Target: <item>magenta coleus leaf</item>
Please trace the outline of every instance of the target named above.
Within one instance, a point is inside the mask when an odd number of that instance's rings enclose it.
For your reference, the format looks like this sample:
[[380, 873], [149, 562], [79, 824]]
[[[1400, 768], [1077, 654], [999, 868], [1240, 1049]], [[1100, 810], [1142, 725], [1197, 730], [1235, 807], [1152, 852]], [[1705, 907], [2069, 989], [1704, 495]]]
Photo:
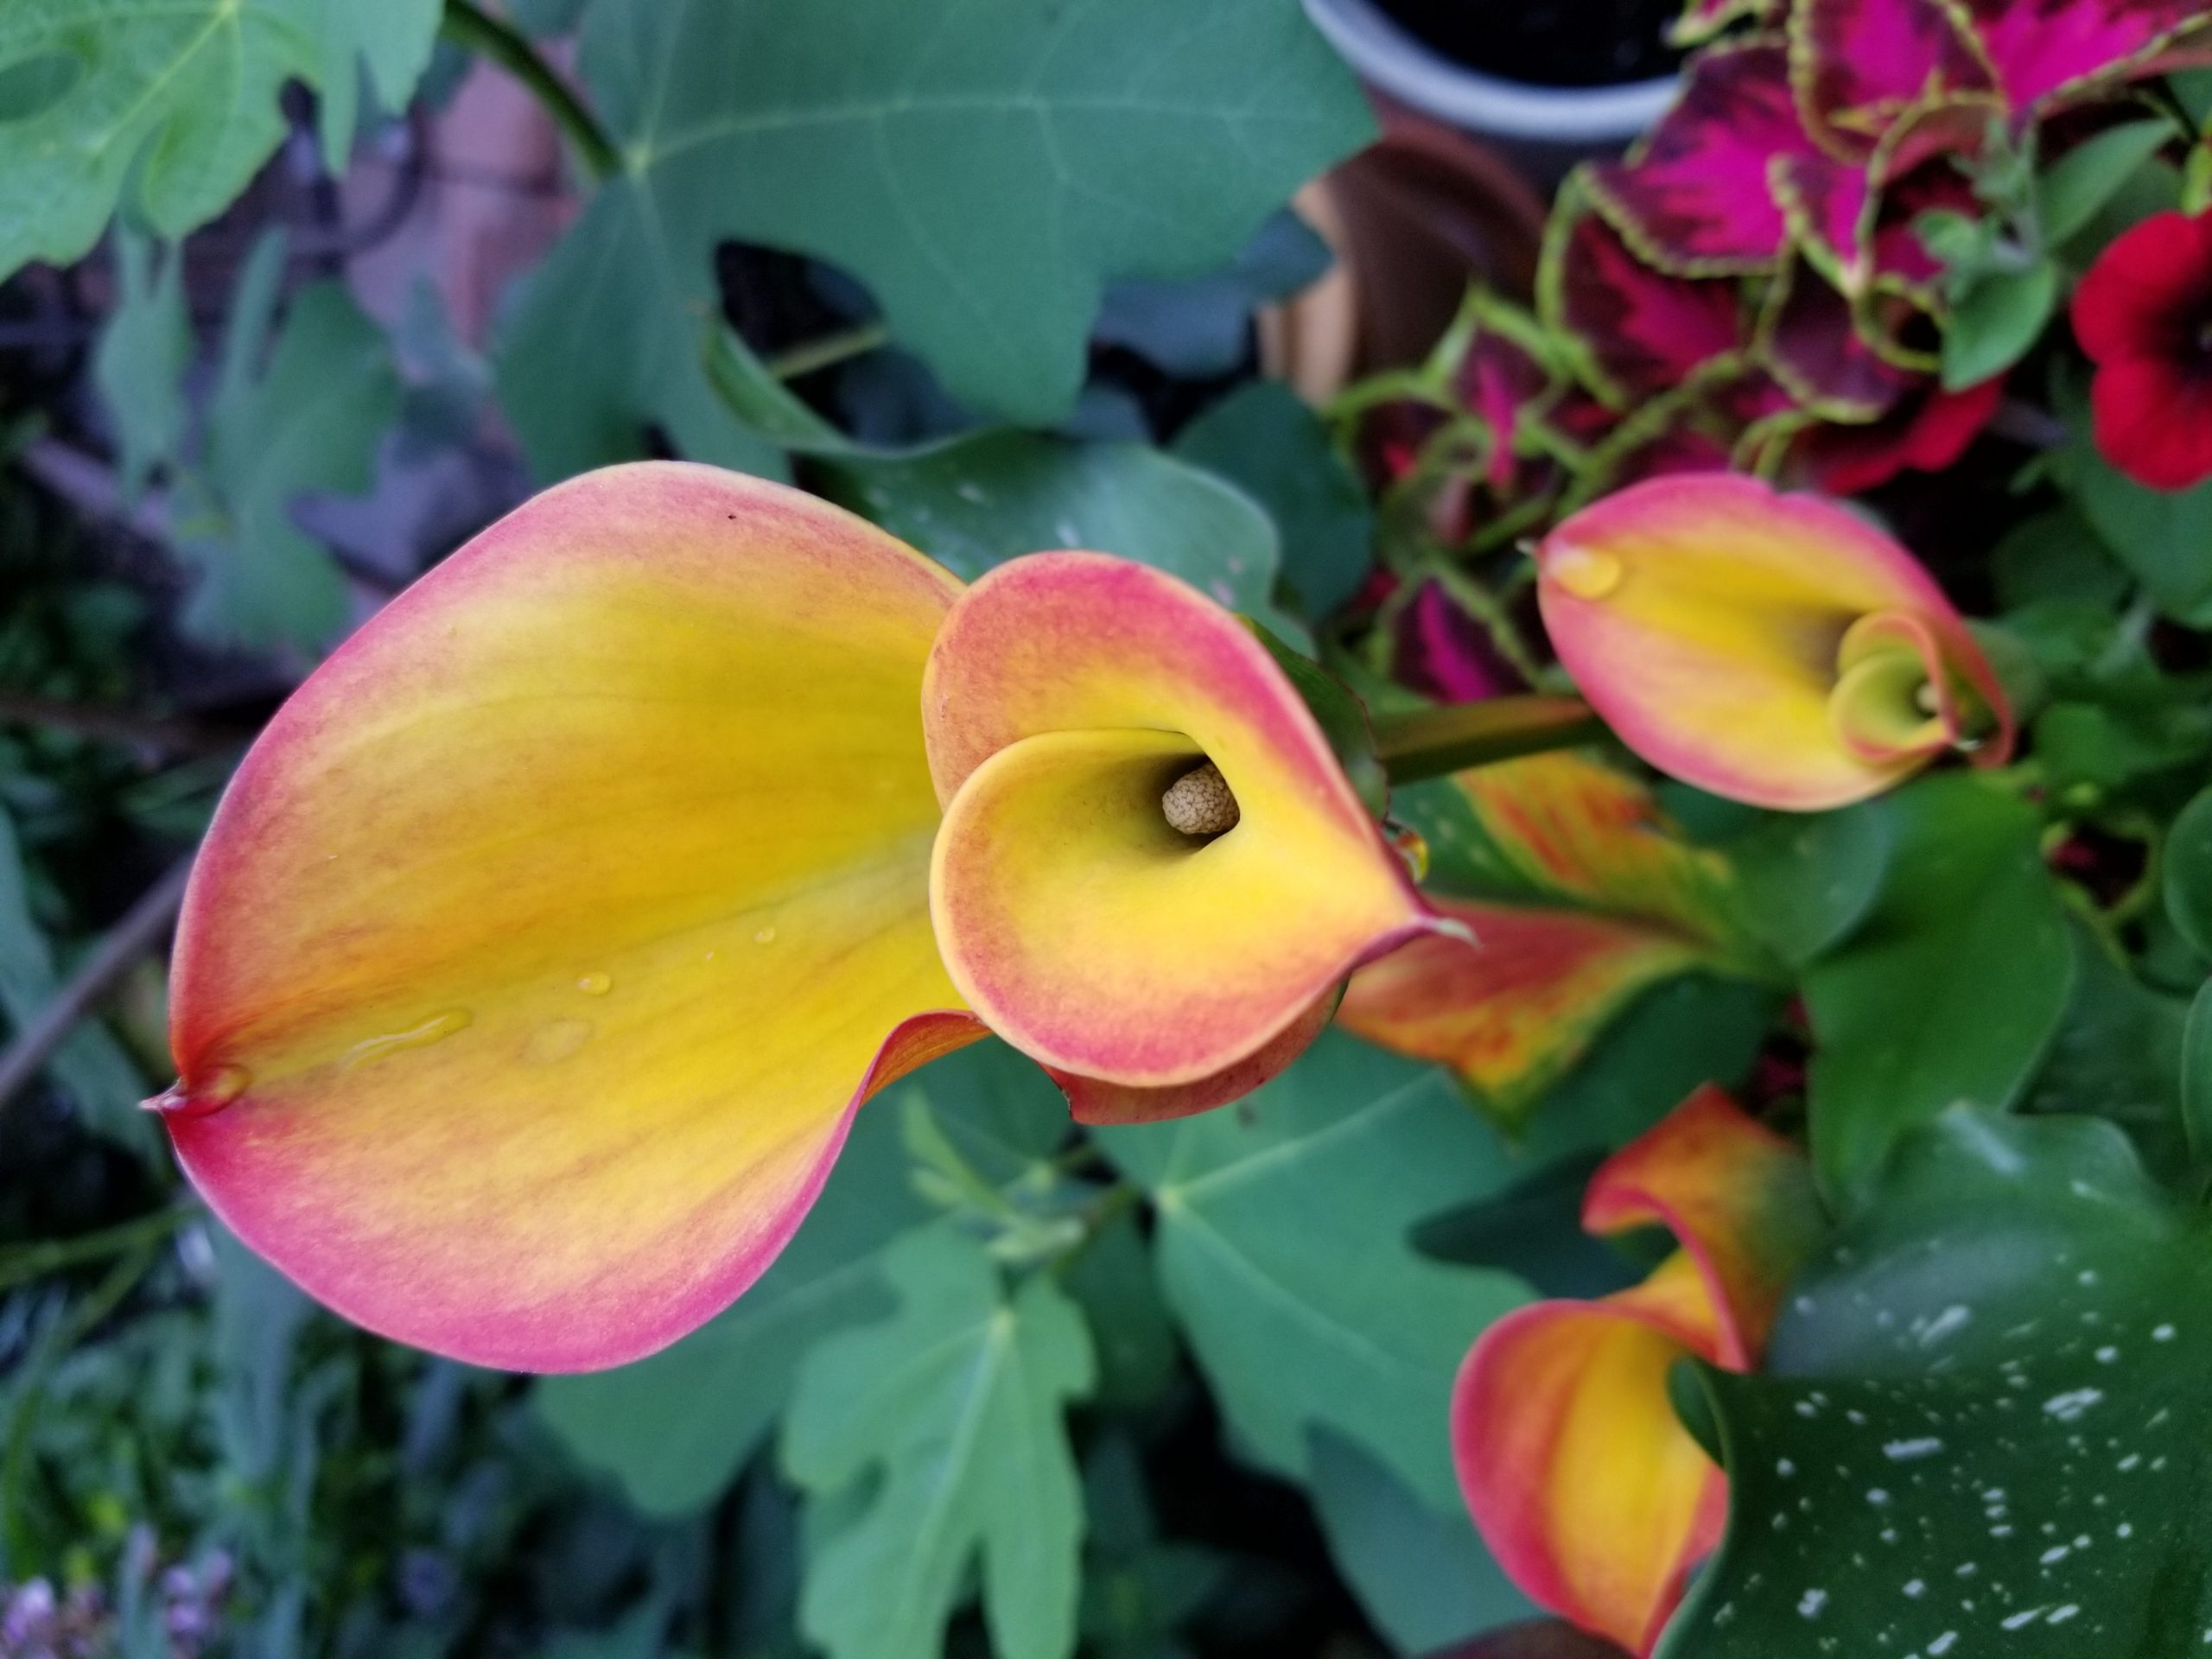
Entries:
[[1763, 26], [1777, 21], [1785, 10], [1786, 0], [1688, 0], [1682, 13], [1669, 30], [1669, 39], [1684, 48], [1701, 44], [1738, 19], [1746, 19]]
[[1772, 268], [1788, 239], [1788, 225], [1768, 183], [1770, 158], [1802, 151], [1808, 144], [1790, 93], [1785, 46], [1772, 36], [1761, 36], [1709, 48], [1692, 63], [1681, 99], [1626, 162], [1594, 165], [1586, 175], [1593, 196], [1641, 257], [1676, 274], [1699, 276], [1751, 272]]
[[1876, 421], [1855, 424], [1821, 423], [1806, 429], [1792, 451], [1792, 463], [1821, 490], [1837, 497], [1868, 491], [1905, 470], [1938, 472], [1954, 464], [1993, 416], [2005, 391], [2002, 376], [1957, 392], [1947, 391], [1929, 375]]
[[1986, 92], [1993, 78], [1954, 10], [1942, 0], [1798, 0], [1789, 21], [1790, 66], [1800, 111], [1808, 131], [1840, 159], [1864, 160], [1897, 117], [1907, 109], [1961, 92]]
[[1998, 86], [2013, 111], [2023, 113], [2116, 83], [2187, 63], [2212, 60], [2212, 16], [2199, 0], [1958, 0], [1996, 73]]
[[1910, 385], [1910, 376], [1876, 353], [1859, 328], [1848, 300], [1802, 262], [1789, 272], [1770, 299], [1761, 327], [1760, 359], [1801, 404], [1828, 419], [1867, 422], [1890, 410]]
[[1840, 162], [1822, 151], [1811, 149], [1775, 156], [1770, 165], [1770, 183], [1793, 232], [1793, 240], [1840, 286], [1854, 289], [1865, 283], [1870, 264], [1862, 248], [1863, 229], [1872, 205], [1868, 172], [1863, 166]]
[[1911, 294], [1924, 305], [1933, 302], [1927, 291], [1941, 270], [1911, 227], [1918, 214], [1936, 208], [1977, 214], [1981, 211], [1970, 183], [1954, 159], [1974, 152], [1987, 134], [1992, 105], [1980, 98], [1921, 105], [1889, 125], [1872, 154], [1860, 162], [1842, 162], [1820, 149], [1776, 157], [1770, 172], [1791, 229], [1793, 244], [1840, 289], [1854, 296], [1884, 286]]
[[1666, 36], [1677, 46], [1700, 46], [1741, 18], [1763, 26], [1780, 21], [1789, 0], [1688, 0]]
[[1738, 352], [1745, 341], [1739, 285], [1732, 281], [1673, 276], [1639, 259], [1613, 225], [1595, 213], [1560, 216], [1547, 257], [1542, 292], [1548, 321], [1579, 338], [1586, 348], [1590, 369], [1600, 391], [1618, 403], [1630, 403], [1672, 390], [1713, 360]]
[[1930, 251], [1916, 227], [1923, 214], [1940, 211], [1973, 216], [1981, 211], [1969, 180], [1945, 158], [1929, 162], [1891, 185], [1883, 194], [1878, 218], [1866, 241], [1870, 284], [1888, 291], [1905, 294], [1924, 307], [1932, 307], [1944, 268]]

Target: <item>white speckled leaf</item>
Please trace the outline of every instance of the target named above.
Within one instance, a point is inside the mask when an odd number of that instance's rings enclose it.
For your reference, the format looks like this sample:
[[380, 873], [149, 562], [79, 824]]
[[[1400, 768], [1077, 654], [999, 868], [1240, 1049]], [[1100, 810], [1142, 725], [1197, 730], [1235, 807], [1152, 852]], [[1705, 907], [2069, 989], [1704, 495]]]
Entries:
[[1662, 1659], [1771, 1659], [1777, 1654], [1905, 1659], [2172, 1659], [2212, 1646], [2212, 1243], [2203, 1217], [2170, 1205], [2111, 1126], [2085, 1118], [2007, 1119], [1957, 1111], [1910, 1141], [1875, 1203], [1796, 1291], [1769, 1352], [1775, 1376], [1711, 1378], [1732, 1488], [1730, 1535], [1661, 1649]]

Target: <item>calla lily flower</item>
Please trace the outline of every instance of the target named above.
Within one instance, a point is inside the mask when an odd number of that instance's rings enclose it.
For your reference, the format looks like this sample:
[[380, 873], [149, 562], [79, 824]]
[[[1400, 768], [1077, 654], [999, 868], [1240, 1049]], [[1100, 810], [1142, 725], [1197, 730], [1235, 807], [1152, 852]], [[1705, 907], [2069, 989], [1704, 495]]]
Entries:
[[1679, 1599], [1686, 1572], [1717, 1544], [1726, 1515], [1726, 1479], [1673, 1413], [1668, 1373], [1686, 1354], [1738, 1372], [1757, 1363], [1786, 1282], [1816, 1241], [1820, 1216], [1808, 1169], [1800, 1151], [1744, 1114], [1721, 1090], [1707, 1086], [1599, 1169], [1586, 1193], [1583, 1225], [1598, 1235], [1663, 1224], [1681, 1245], [1643, 1284], [1596, 1301], [1548, 1301], [1519, 1310], [1490, 1328], [1470, 1353], [1455, 1385], [1452, 1427], [1456, 1469], [1474, 1522], [1503, 1567], [1526, 1595], [1549, 1610], [1640, 1655], [1649, 1654]]
[[1719, 795], [1765, 807], [1815, 811], [1867, 798], [1899, 782], [1950, 747], [1969, 749], [1976, 765], [2000, 765], [2012, 753], [2013, 718], [1996, 676], [1941, 588], [1898, 543], [1841, 506], [1735, 475], [1689, 474], [1646, 480], [1571, 516], [1546, 537], [1537, 550], [1541, 613], [1560, 659], [1586, 698], [1625, 743], [1657, 768]]
[[[1196, 1110], [1236, 1097], [1295, 1057], [1360, 962], [1436, 925], [1289, 682], [1238, 620], [1166, 574], [1092, 553], [1043, 554], [1001, 567], [970, 588], [865, 521], [791, 489], [702, 467], [648, 462], [578, 477], [515, 510], [397, 599], [308, 678], [248, 753], [218, 810], [187, 894], [175, 960], [172, 1040], [181, 1081], [158, 1102], [189, 1176], [234, 1231], [319, 1298], [368, 1328], [473, 1362], [539, 1371], [604, 1367], [652, 1351], [698, 1325], [743, 1291], [780, 1250], [817, 1194], [861, 1103], [927, 1060], [993, 1030], [1052, 1069], [1084, 1116], [1113, 1121]], [[1162, 796], [1202, 797], [1178, 830]]]

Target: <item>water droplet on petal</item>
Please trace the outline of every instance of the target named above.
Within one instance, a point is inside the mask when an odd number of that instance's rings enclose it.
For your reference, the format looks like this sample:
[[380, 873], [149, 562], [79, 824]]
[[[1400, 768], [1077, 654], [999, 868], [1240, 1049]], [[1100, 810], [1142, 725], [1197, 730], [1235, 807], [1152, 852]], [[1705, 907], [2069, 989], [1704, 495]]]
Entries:
[[1624, 574], [1620, 560], [1611, 555], [1592, 551], [1568, 543], [1554, 545], [1545, 563], [1545, 573], [1561, 589], [1576, 598], [1589, 601], [1600, 600], [1618, 588]]
[[1385, 827], [1386, 836], [1404, 863], [1412, 880], [1417, 884], [1427, 880], [1431, 866], [1431, 851], [1427, 839], [1412, 826], [1394, 822]]
[[225, 1065], [212, 1071], [199, 1085], [189, 1085], [181, 1079], [163, 1093], [143, 1103], [145, 1109], [169, 1117], [194, 1118], [213, 1115], [242, 1096], [251, 1083], [251, 1074], [243, 1067]]
[[537, 1064], [553, 1064], [571, 1058], [588, 1043], [594, 1033], [594, 1026], [587, 1020], [565, 1018], [549, 1021], [532, 1033], [524, 1046], [524, 1058]]
[[576, 988], [587, 995], [600, 996], [606, 995], [611, 990], [613, 982], [611, 975], [602, 971], [593, 971], [582, 976], [576, 982]]
[[466, 1009], [451, 1009], [434, 1016], [410, 1028], [366, 1039], [348, 1049], [339, 1061], [340, 1070], [349, 1070], [380, 1060], [396, 1053], [434, 1045], [469, 1027], [474, 1016]]
[[752, 935], [754, 944], [765, 945], [772, 943], [777, 936], [777, 931], [772, 925], [760, 928]]

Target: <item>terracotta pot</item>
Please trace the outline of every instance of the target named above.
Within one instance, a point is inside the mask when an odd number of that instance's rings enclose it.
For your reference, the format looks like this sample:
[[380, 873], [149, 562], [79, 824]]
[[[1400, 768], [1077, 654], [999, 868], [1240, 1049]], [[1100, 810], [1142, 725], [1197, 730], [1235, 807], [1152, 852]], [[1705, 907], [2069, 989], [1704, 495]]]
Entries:
[[1471, 283], [1523, 298], [1532, 287], [1546, 217], [1545, 203], [1528, 180], [1494, 150], [1449, 126], [1378, 97], [1381, 140], [1302, 191], [1295, 205], [1337, 253], [1337, 264], [1320, 283], [1260, 319], [1262, 366], [1313, 402], [1324, 401], [1356, 376], [1420, 361], [1449, 325]]

